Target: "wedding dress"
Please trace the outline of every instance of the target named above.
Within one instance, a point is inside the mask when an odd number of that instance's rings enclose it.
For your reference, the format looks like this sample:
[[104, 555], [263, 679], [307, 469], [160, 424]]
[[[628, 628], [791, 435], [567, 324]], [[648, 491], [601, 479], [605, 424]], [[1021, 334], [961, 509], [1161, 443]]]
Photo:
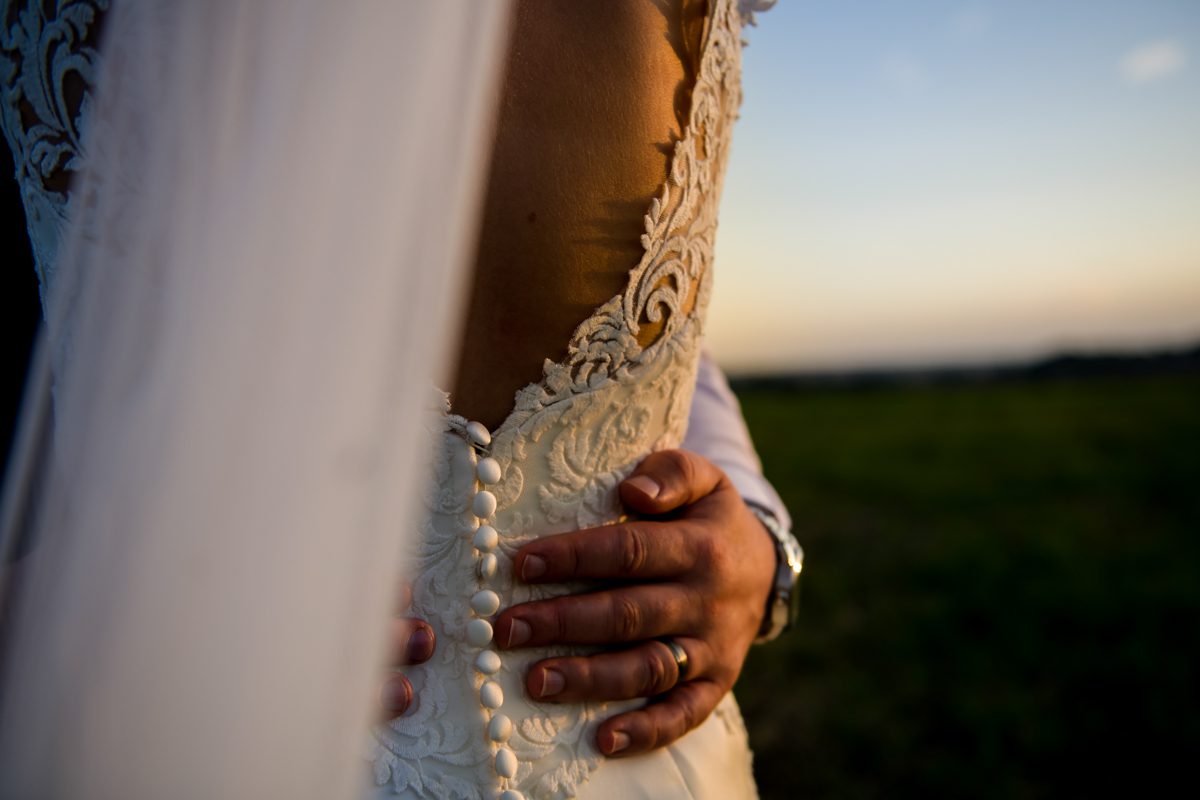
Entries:
[[[621, 517], [616, 487], [648, 452], [679, 446], [685, 437], [712, 278], [712, 258], [721, 183], [740, 99], [741, 30], [761, 3], [711, 0], [687, 125], [674, 148], [667, 179], [645, 215], [644, 256], [630, 272], [626, 288], [577, 326], [564, 361], [545, 364], [542, 380], [519, 391], [510, 414], [492, 432], [453, 413], [449, 396], [440, 395], [424, 518], [406, 561], [413, 582], [414, 612], [436, 629], [438, 648], [429, 663], [404, 669], [414, 687], [416, 710], [374, 730], [367, 750], [379, 796], [490, 798], [732, 798], [756, 796], [745, 729], [731, 695], [706, 722], [671, 746], [631, 759], [605, 759], [594, 746], [598, 722], [641, 702], [549, 704], [531, 701], [522, 684], [527, 668], [538, 659], [579, 650], [552, 648], [500, 653], [491, 645], [490, 617], [503, 607], [551, 595], [563, 589], [524, 586], [512, 578], [511, 559], [517, 548], [535, 537], [608, 523]], [[26, 193], [44, 284], [64, 208]]]
[[[537, 800], [572, 797], [754, 797], [745, 729], [733, 698], [728, 696], [705, 724], [665, 750], [629, 759], [606, 760], [594, 746], [597, 723], [638, 703], [537, 703], [525, 691], [524, 675], [536, 660], [573, 651], [566, 647], [500, 653], [492, 646], [489, 619], [500, 608], [561, 593], [562, 587], [528, 587], [513, 579], [510, 560], [519, 547], [539, 536], [614, 522], [622, 515], [616, 487], [649, 452], [679, 446], [685, 435], [712, 278], [712, 258], [721, 182], [740, 99], [740, 36], [747, 9], [732, 0], [716, 0], [710, 5], [690, 114], [681, 140], [675, 144], [668, 179], [645, 216], [644, 256], [629, 275], [627, 287], [578, 326], [562, 363], [546, 362], [541, 381], [519, 391], [509, 416], [493, 431], [448, 412], [426, 501], [428, 515], [409, 563], [413, 578], [414, 614], [431, 622], [439, 645], [429, 663], [405, 669], [415, 691], [417, 709], [377, 729], [371, 754], [377, 782], [403, 796], [485, 798], [505, 790]], [[652, 341], [643, 341], [643, 325], [665, 322]]]

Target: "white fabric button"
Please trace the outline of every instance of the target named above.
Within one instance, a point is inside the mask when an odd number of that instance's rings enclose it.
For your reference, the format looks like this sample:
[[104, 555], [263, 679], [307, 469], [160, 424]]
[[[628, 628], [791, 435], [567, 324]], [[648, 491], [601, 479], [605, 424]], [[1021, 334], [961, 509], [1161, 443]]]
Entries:
[[495, 651], [489, 650], [484, 650], [478, 654], [475, 660], [476, 669], [480, 672], [487, 675], [492, 675], [499, 671], [502, 665], [501, 658]]
[[502, 743], [507, 741], [511, 735], [513, 727], [512, 723], [508, 716], [502, 713], [498, 713], [493, 716], [488, 725], [488, 737], [493, 741]]
[[466, 423], [465, 432], [472, 443], [481, 447], [485, 447], [491, 443], [491, 436], [487, 428], [482, 423], [475, 421]]
[[479, 480], [486, 485], [495, 484], [499, 482], [502, 476], [502, 471], [498, 462], [493, 457], [485, 457], [476, 464], [476, 474]]
[[491, 624], [486, 620], [477, 618], [472, 620], [467, 624], [466, 631], [466, 637], [468, 642], [475, 647], [484, 647], [491, 643], [493, 635], [493, 629]]
[[485, 552], [493, 550], [498, 545], [498, 533], [495, 528], [489, 525], [481, 525], [476, 531], [473, 542], [475, 548]]
[[485, 553], [479, 560], [477, 567], [479, 576], [483, 579], [488, 579], [495, 575], [498, 567], [498, 560], [494, 553]]
[[499, 796], [499, 800], [524, 800], [524, 795], [518, 791], [509, 789], [502, 792]]
[[494, 681], [488, 680], [480, 687], [480, 702], [486, 707], [492, 709], [498, 709], [503, 703], [504, 696], [503, 691], [499, 684]]
[[482, 490], [476, 494], [473, 500], [473, 511], [476, 516], [485, 519], [491, 517], [497, 509], [497, 501], [494, 495], [490, 491]]
[[490, 616], [498, 611], [500, 606], [500, 598], [496, 592], [485, 589], [476, 593], [471, 599], [470, 604], [473, 610], [481, 616]]
[[497, 751], [495, 759], [495, 768], [498, 775], [507, 778], [511, 778], [516, 775], [518, 764], [516, 757], [511, 750], [502, 747]]

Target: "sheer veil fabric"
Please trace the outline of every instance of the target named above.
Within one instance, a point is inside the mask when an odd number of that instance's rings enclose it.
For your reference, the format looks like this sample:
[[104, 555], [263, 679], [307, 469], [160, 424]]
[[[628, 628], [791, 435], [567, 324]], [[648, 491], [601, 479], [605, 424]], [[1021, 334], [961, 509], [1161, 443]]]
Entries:
[[47, 302], [48, 323], [4, 500], [5, 543], [32, 531], [0, 675], [0, 797], [183, 798], [352, 797], [360, 787], [362, 750], [405, 538], [412, 529], [427, 450], [421, 411], [455, 344], [461, 289], [474, 234], [507, 32], [508, 5], [366, 0], [256, 1], [117, 3], [109, 20], [83, 170]]

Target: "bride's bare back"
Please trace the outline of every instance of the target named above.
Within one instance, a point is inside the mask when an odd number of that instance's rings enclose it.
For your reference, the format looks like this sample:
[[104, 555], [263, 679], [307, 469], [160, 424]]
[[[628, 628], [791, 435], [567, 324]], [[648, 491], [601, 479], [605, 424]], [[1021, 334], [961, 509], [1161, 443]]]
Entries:
[[561, 360], [574, 329], [598, 306], [621, 292], [642, 254], [643, 215], [666, 179], [671, 146], [682, 135], [689, 108], [706, 9], [705, 0], [518, 0], [462, 350], [453, 389], [454, 411], [495, 428], [511, 409], [515, 391], [541, 378], [544, 359]]

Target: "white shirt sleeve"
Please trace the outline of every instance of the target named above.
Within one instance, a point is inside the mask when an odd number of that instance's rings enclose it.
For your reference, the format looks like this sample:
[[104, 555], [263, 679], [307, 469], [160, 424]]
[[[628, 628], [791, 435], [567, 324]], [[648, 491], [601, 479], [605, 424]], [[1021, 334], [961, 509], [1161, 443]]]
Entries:
[[721, 370], [705, 350], [701, 355], [697, 376], [697, 382], [689, 415], [689, 428], [682, 447], [706, 457], [726, 473], [745, 501], [771, 512], [787, 529], [791, 529], [790, 515], [777, 493], [762, 473], [762, 467], [743, 417], [739, 403]]

